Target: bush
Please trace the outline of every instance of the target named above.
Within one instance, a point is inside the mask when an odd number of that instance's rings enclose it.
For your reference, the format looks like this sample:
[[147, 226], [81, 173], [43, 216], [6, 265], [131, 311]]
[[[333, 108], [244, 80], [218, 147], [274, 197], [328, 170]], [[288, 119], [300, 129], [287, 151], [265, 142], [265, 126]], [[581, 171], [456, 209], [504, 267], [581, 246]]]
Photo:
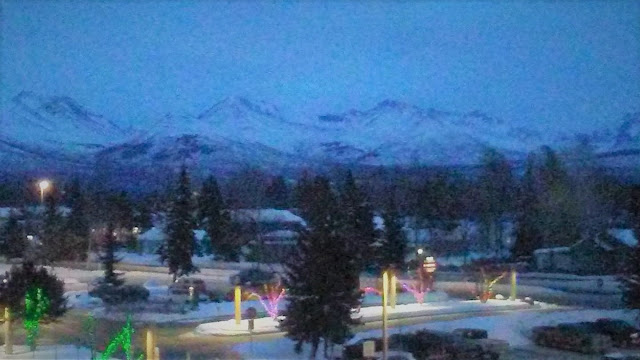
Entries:
[[6, 282], [3, 281], [0, 291], [0, 303], [8, 305], [12, 312], [13, 318], [22, 318], [24, 314], [24, 301], [27, 291], [32, 288], [41, 288], [51, 303], [43, 320], [50, 321], [63, 315], [67, 309], [67, 301], [64, 295], [64, 283], [53, 274], [49, 274], [45, 268], [41, 267], [37, 267], [32, 263], [24, 263], [20, 266], [13, 266], [5, 276]]
[[105, 303], [110, 305], [142, 301], [146, 301], [149, 296], [149, 291], [144, 287], [140, 285], [130, 285], [114, 286], [108, 283], [104, 283], [99, 285], [89, 292], [89, 296], [98, 297]]

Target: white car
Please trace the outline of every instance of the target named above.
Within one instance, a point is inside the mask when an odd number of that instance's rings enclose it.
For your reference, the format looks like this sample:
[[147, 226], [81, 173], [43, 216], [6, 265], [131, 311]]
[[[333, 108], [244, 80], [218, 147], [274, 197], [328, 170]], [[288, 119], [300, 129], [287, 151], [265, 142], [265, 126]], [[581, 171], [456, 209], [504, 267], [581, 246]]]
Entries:
[[[386, 359], [389, 360], [416, 360], [414, 356], [411, 353], [403, 351], [402, 351], [391, 350], [387, 352], [387, 355]], [[374, 355], [373, 359], [378, 360], [382, 360], [383, 358], [383, 353], [381, 352], [375, 352]]]

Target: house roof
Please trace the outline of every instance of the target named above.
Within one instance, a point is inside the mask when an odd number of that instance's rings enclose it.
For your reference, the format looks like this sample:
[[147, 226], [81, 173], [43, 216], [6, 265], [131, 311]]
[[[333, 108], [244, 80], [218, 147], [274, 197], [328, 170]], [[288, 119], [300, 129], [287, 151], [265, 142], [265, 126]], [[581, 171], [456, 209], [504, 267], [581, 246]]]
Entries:
[[[148, 230], [139, 236], [139, 240], [146, 241], [164, 241], [166, 235], [163, 228], [158, 227], [153, 227]], [[200, 241], [206, 236], [206, 230], [194, 229], [194, 235], [197, 240]]]
[[623, 244], [632, 247], [638, 246], [638, 242], [632, 229], [622, 228], [614, 228], [607, 231], [609, 235]]
[[265, 209], [242, 209], [231, 211], [231, 216], [234, 222], [249, 222], [272, 223], [297, 223], [306, 228], [306, 223], [304, 219], [294, 214], [288, 210], [272, 209], [269, 208]]

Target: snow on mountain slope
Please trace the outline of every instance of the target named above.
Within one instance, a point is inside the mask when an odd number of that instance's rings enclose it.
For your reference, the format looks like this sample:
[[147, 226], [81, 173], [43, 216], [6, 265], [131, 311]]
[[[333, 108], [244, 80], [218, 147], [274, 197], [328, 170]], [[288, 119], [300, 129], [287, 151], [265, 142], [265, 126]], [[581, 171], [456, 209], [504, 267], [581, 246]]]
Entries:
[[640, 148], [640, 111], [635, 113], [627, 114], [623, 120], [615, 139], [615, 146], [617, 149], [628, 148], [633, 148], [637, 149]]
[[2, 129], [2, 140], [13, 144], [43, 150], [50, 150], [83, 151], [96, 149], [123, 141], [129, 134], [104, 117], [91, 112], [69, 97], [62, 97], [58, 96], [45, 98], [30, 92], [23, 91], [14, 97], [0, 119], [0, 125]]
[[288, 121], [280, 113], [277, 107], [263, 102], [254, 102], [242, 97], [229, 97], [217, 103], [197, 116], [184, 115], [178, 116], [169, 114], [159, 121], [159, 125], [152, 130], [153, 134], [160, 136], [174, 136], [182, 134], [198, 134], [206, 136], [219, 136], [231, 140], [247, 143], [258, 143], [282, 151], [291, 152], [302, 144], [318, 135], [303, 124], [299, 124]]
[[98, 162], [105, 162], [120, 163], [125, 167], [130, 169], [153, 168], [161, 164], [170, 168], [175, 168], [183, 164], [194, 165], [201, 168], [227, 169], [242, 166], [269, 166], [281, 168], [295, 164], [295, 158], [260, 144], [238, 142], [221, 137], [214, 134], [204, 135], [189, 133], [184, 133], [173, 136], [162, 136], [156, 135], [142, 140], [138, 140], [110, 147], [99, 152], [96, 157]]
[[533, 130], [478, 111], [456, 112], [425, 108], [393, 100], [384, 100], [368, 110], [350, 110], [343, 113], [321, 115], [316, 119], [288, 120], [276, 106], [239, 97], [227, 97], [195, 116], [168, 114], [154, 122], [155, 127], [136, 132], [122, 129], [104, 117], [92, 113], [68, 97], [41, 97], [29, 92], [22, 92], [15, 97], [0, 119], [0, 160], [18, 162], [46, 162], [51, 159], [65, 163], [119, 162], [121, 168], [167, 168], [191, 161], [206, 167], [229, 168], [247, 165], [265, 167], [294, 167], [304, 165], [337, 163], [372, 165], [468, 165], [477, 164], [483, 151], [491, 146], [515, 161], [523, 159], [528, 152], [546, 144], [556, 147], [567, 147], [581, 139], [593, 142], [599, 153], [640, 148], [640, 113], [628, 115], [619, 129], [576, 135], [541, 134]]
[[457, 113], [432, 109], [423, 109], [416, 106], [393, 100], [384, 100], [373, 108], [365, 111], [351, 110], [342, 114], [333, 114], [320, 116], [318, 122], [329, 128], [338, 129], [333, 135], [336, 142], [345, 147], [357, 148], [366, 154], [376, 153], [375, 161], [371, 155], [366, 162], [374, 164], [441, 163], [448, 164], [475, 163], [482, 149], [491, 146], [510, 154], [519, 154], [534, 148], [542, 143], [540, 136], [533, 131], [519, 127], [511, 127], [500, 119], [491, 117], [478, 111], [466, 113]]

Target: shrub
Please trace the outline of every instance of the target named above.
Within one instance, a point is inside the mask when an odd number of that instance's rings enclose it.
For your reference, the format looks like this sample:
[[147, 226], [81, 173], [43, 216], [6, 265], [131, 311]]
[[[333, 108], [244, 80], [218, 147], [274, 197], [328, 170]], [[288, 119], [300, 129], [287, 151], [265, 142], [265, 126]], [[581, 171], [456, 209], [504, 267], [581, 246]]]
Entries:
[[97, 297], [107, 304], [111, 305], [123, 303], [128, 303], [142, 301], [146, 301], [149, 296], [149, 291], [144, 287], [140, 285], [130, 285], [114, 286], [108, 283], [104, 283], [99, 285], [88, 293], [90, 296]]
[[27, 291], [33, 288], [41, 288], [44, 294], [49, 300], [49, 307], [43, 318], [44, 321], [50, 321], [63, 315], [67, 309], [67, 302], [64, 296], [64, 283], [55, 276], [42, 267], [37, 267], [32, 263], [24, 263], [20, 266], [13, 266], [5, 276], [6, 282], [3, 282], [0, 291], [0, 303], [8, 305], [12, 312], [14, 318], [23, 318], [25, 308], [24, 301]]

